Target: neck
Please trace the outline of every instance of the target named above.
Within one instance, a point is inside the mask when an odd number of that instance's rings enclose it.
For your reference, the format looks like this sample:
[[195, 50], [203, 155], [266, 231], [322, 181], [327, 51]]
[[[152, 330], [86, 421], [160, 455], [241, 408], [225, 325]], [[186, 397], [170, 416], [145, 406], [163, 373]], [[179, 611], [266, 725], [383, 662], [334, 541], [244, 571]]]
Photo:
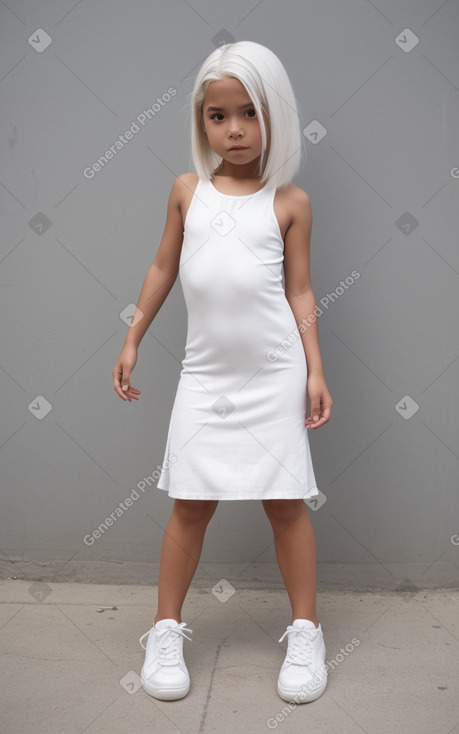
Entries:
[[219, 176], [242, 180], [255, 179], [260, 181], [259, 166], [259, 157], [249, 163], [240, 165], [236, 165], [224, 160], [214, 172], [214, 176]]

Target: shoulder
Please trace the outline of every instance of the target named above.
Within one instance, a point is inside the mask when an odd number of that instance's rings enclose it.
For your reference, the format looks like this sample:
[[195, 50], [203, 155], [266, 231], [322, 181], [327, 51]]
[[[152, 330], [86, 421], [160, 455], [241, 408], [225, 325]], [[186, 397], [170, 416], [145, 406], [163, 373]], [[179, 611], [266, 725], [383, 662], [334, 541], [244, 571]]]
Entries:
[[168, 206], [171, 210], [176, 209], [182, 210], [187, 201], [191, 199], [198, 182], [198, 175], [195, 173], [183, 173], [175, 178], [172, 185], [169, 195]]
[[177, 176], [173, 183], [172, 191], [176, 192], [180, 195], [182, 195], [186, 192], [194, 191], [197, 185], [199, 178], [197, 173], [189, 172]]
[[285, 223], [286, 227], [285, 232], [291, 231], [299, 227], [309, 230], [312, 226], [312, 216], [310, 199], [308, 194], [298, 186], [290, 183], [276, 190], [275, 201], [276, 211]]
[[170, 203], [181, 208], [192, 196], [197, 186], [199, 178], [197, 173], [190, 172], [188, 173], [183, 173], [175, 178], [171, 188], [169, 199]]
[[310, 198], [306, 191], [305, 191], [298, 186], [290, 183], [283, 187], [276, 190], [276, 198], [291, 210], [292, 212], [299, 211], [310, 210]]
[[179, 186], [191, 187], [189, 186], [195, 187], [197, 184], [199, 178], [197, 173], [190, 172], [180, 174], [173, 183]]

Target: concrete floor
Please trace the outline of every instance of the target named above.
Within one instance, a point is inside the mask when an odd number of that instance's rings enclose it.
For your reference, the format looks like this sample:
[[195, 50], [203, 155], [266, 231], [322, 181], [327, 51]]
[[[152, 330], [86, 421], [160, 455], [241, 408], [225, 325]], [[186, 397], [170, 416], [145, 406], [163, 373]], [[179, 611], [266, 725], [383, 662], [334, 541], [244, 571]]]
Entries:
[[155, 701], [140, 688], [139, 676], [144, 654], [137, 640], [151, 626], [156, 606], [156, 587], [34, 582], [8, 579], [0, 582], [0, 628], [2, 656], [0, 698], [0, 734], [152, 734], [184, 734], [265, 733], [276, 730], [282, 734], [303, 732], [323, 734], [459, 734], [459, 592], [452, 589], [396, 592], [318, 592], [318, 614], [323, 628], [330, 670], [328, 687], [322, 697], [313, 703], [290, 707], [277, 696], [276, 681], [288, 641], [276, 642], [290, 622], [290, 608], [285, 591], [278, 589], [232, 589], [223, 581], [212, 589], [191, 587], [185, 604], [183, 619], [193, 631], [193, 642], [184, 641], [184, 652], [191, 678], [191, 690], [187, 697], [177, 702]]

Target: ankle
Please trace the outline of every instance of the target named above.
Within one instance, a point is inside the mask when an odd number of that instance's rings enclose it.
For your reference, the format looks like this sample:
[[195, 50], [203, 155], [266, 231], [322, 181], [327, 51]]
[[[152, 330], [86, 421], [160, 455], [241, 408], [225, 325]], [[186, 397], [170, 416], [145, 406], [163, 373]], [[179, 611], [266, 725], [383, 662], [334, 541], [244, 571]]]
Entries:
[[153, 624], [155, 625], [160, 621], [166, 619], [173, 619], [179, 624], [182, 622], [181, 617], [181, 615], [171, 614], [170, 615], [164, 614], [160, 614], [158, 613], [155, 618]]
[[292, 619], [291, 624], [297, 619], [305, 619], [309, 621], [313, 622], [316, 628], [319, 628], [319, 621], [317, 617], [315, 615], [311, 616], [292, 615]]

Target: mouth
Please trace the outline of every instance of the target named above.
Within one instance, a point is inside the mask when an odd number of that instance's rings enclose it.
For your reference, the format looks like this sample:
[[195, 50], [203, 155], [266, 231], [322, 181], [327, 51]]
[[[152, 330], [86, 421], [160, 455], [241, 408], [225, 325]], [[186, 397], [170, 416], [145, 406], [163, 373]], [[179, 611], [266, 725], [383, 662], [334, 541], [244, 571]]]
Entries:
[[235, 145], [236, 146], [232, 146], [229, 150], [245, 150], [249, 148], [247, 146], [243, 146]]

